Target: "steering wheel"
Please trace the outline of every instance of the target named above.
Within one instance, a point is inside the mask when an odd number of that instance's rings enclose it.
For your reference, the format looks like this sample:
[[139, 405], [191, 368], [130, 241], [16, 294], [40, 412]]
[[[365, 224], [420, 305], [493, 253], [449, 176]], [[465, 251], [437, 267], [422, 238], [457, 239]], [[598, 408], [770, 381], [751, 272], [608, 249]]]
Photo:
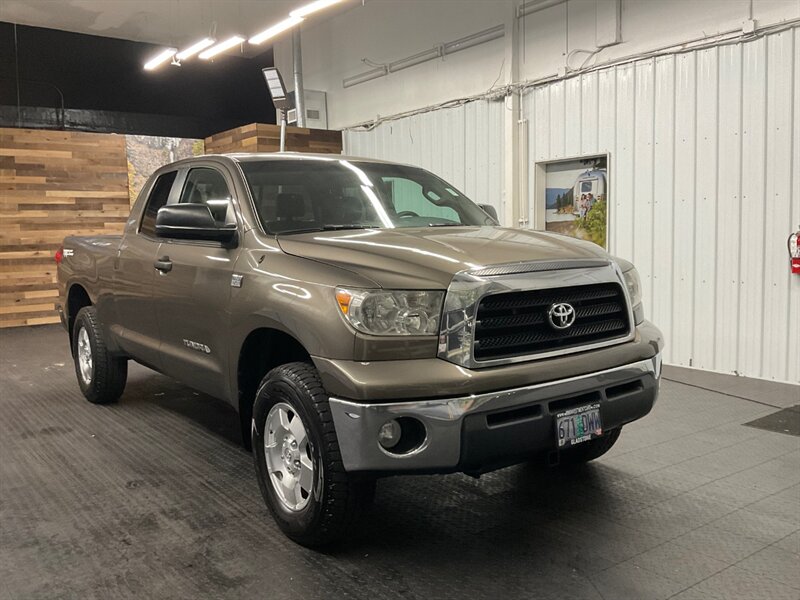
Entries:
[[418, 217], [420, 216], [416, 213], [412, 211], [402, 211], [397, 213], [398, 218], [409, 218]]

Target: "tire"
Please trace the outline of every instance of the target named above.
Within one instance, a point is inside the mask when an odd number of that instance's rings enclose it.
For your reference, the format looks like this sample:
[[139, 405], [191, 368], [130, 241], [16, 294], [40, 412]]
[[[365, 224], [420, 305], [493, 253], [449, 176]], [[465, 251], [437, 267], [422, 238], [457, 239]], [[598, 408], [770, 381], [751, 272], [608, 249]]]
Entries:
[[257, 392], [253, 410], [252, 442], [254, 462], [260, 488], [266, 504], [280, 529], [291, 539], [308, 548], [328, 545], [343, 538], [372, 500], [375, 487], [375, 480], [359, 479], [344, 470], [327, 396], [315, 368], [305, 362], [293, 362], [275, 368], [264, 377]]
[[561, 451], [559, 458], [559, 465], [571, 466], [583, 464], [598, 458], [608, 452], [620, 437], [621, 431], [621, 427], [610, 431], [599, 437], [566, 450]]
[[81, 309], [76, 316], [73, 329], [72, 348], [76, 374], [81, 391], [88, 401], [95, 404], [108, 404], [116, 402], [123, 393], [127, 378], [127, 359], [113, 356], [109, 351], [104, 339], [95, 307], [89, 306]]

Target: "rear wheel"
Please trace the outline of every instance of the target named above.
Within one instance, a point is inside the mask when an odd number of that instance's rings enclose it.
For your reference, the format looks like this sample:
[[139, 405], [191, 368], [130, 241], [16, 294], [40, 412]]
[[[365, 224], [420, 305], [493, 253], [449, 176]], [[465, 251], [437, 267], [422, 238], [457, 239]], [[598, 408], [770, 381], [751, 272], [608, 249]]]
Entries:
[[559, 463], [567, 466], [581, 464], [585, 463], [600, 457], [609, 451], [619, 438], [621, 431], [621, 427], [607, 432], [602, 436], [577, 445], [569, 449], [561, 451], [559, 458]]
[[255, 466], [262, 495], [277, 524], [288, 537], [303, 545], [315, 547], [331, 543], [344, 536], [371, 500], [374, 493], [374, 480], [359, 479], [344, 470], [327, 397], [315, 368], [308, 363], [296, 362], [280, 366], [269, 372], [262, 381], [256, 396], [253, 412], [252, 443]]
[[76, 316], [73, 329], [72, 350], [76, 373], [80, 388], [86, 399], [95, 404], [106, 404], [116, 402], [124, 391], [127, 377], [127, 359], [113, 356], [107, 348], [97, 316], [96, 308], [89, 306], [81, 309]]

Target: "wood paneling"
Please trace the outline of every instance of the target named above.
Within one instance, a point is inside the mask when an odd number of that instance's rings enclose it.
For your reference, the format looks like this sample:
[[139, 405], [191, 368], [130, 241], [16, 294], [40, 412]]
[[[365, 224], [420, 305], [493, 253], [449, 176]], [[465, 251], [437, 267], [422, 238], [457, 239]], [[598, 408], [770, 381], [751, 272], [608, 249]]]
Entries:
[[126, 154], [124, 136], [77, 132], [0, 128], [0, 327], [7, 327], [58, 322], [55, 304], [57, 297], [55, 253], [66, 235], [119, 234], [130, 211]]
[[[205, 139], [205, 151], [209, 154], [240, 152], [278, 152], [280, 145], [280, 126], [270, 124], [254, 123], [219, 133]], [[342, 136], [340, 131], [334, 131], [291, 127], [287, 127], [286, 151], [318, 153], [329, 153], [340, 154], [342, 150]]]

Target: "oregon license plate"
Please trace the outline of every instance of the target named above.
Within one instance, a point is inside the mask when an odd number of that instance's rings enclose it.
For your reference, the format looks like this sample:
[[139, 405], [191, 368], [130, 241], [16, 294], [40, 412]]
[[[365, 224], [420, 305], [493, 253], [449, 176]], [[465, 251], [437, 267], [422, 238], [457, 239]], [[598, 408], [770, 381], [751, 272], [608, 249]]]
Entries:
[[602, 428], [598, 403], [596, 403], [556, 413], [556, 440], [559, 448], [572, 446], [592, 439], [602, 435]]

